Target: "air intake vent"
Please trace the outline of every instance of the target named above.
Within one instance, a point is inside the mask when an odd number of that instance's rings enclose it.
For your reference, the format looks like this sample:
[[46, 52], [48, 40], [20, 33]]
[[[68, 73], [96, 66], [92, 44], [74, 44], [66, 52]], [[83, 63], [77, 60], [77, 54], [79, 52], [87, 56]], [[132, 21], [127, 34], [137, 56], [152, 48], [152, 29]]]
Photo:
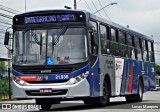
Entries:
[[23, 73], [24, 74], [52, 74], [65, 73], [69, 73], [73, 71], [75, 69], [72, 67], [62, 67], [64, 68], [60, 67], [55, 67], [49, 68], [51, 67], [45, 68], [33, 67], [29, 67], [27, 68], [21, 68], [19, 72]]
[[26, 74], [56, 74], [65, 73], [69, 73], [74, 71], [80, 69], [88, 64], [88, 61], [80, 63], [79, 63], [67, 65], [37, 65], [33, 66], [29, 65], [31, 66], [25, 65], [27, 66], [14, 65], [13, 63], [13, 69], [19, 72], [19, 73]]

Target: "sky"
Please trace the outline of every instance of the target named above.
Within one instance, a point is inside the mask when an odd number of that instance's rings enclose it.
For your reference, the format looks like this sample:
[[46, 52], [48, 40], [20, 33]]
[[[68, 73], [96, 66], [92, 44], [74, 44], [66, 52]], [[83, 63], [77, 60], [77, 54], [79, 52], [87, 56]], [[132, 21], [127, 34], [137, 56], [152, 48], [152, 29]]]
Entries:
[[[117, 23], [121, 25], [125, 26], [129, 25], [129, 28], [148, 36], [154, 35], [153, 36], [153, 40], [154, 38], [155, 42], [160, 42], [160, 16], [160, 0], [82, 0], [77, 0], [78, 4], [77, 3], [77, 8], [81, 10], [86, 10], [92, 12], [96, 12], [96, 9], [101, 9], [101, 4], [100, 6], [99, 1], [101, 2], [102, 6], [105, 6], [113, 2], [119, 3], [115, 5], [111, 5], [105, 8], [105, 10], [109, 18], [108, 18], [102, 10], [100, 13], [102, 17]], [[48, 9], [64, 9], [65, 5], [69, 6], [73, 8], [73, 4], [74, 0], [26, 0], [26, 7], [27, 11], [41, 10]], [[25, 12], [25, 0], [0, 0], [0, 5], [3, 5], [19, 11], [21, 12]], [[156, 50], [160, 46], [156, 45], [155, 48]], [[96, 8], [95, 8], [92, 2], [92, 1], [95, 3], [96, 7]], [[88, 8], [87, 4], [84, 2], [87, 1], [87, 2], [89, 6]], [[100, 16], [98, 13], [96, 14]], [[159, 60], [160, 62], [160, 57]]]

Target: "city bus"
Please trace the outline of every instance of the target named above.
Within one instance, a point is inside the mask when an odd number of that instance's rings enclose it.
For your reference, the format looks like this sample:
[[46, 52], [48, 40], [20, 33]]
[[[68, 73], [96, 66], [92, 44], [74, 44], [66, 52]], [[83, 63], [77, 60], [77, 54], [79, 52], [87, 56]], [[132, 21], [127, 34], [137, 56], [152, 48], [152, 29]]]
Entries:
[[[110, 101], [110, 97], [125, 97], [127, 102], [141, 102], [143, 99], [143, 93], [155, 88], [155, 75], [156, 77], [155, 69], [154, 46], [153, 48], [154, 40], [149, 37], [113, 22], [106, 20], [86, 11], [76, 10], [45, 10], [43, 11], [28, 12], [14, 16], [13, 21], [13, 44], [12, 53], [13, 53], [12, 60], [12, 88], [13, 96], [18, 99], [29, 98], [35, 99], [37, 105], [41, 105], [41, 110], [49, 110], [52, 104], [58, 104], [62, 101], [73, 100], [81, 100], [88, 105], [93, 105], [106, 106]], [[6, 32], [5, 37], [5, 45], [8, 45], [9, 32]]]

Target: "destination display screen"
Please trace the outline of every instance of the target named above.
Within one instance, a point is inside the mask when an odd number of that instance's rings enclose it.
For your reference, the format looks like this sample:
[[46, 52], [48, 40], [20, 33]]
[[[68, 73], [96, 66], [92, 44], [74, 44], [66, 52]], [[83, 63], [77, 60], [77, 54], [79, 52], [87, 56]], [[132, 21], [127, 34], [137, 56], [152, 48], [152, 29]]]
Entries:
[[24, 17], [24, 23], [27, 24], [43, 23], [57, 22], [70, 21], [76, 21], [77, 19], [76, 15], [74, 14], [60, 14], [56, 15], [52, 15], [42, 16], [38, 16]]
[[18, 25], [33, 24], [37, 24], [48, 23], [69, 22], [84, 22], [85, 20], [85, 14], [80, 12], [81, 13], [50, 13], [46, 14], [48, 13], [36, 14], [32, 13], [25, 15], [26, 14], [15, 16], [13, 21], [13, 25]]

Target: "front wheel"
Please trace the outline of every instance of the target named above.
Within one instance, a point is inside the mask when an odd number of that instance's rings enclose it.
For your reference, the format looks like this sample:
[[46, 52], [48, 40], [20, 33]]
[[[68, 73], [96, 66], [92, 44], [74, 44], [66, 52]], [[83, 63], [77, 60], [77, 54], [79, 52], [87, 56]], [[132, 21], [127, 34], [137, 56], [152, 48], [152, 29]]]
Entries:
[[102, 106], [106, 106], [110, 101], [110, 97], [108, 96], [110, 96], [109, 92], [110, 94], [109, 88], [105, 82], [103, 85], [103, 96], [96, 98], [92, 98], [84, 100], [83, 100], [85, 104], [89, 105], [87, 104], [93, 105]]
[[103, 95], [104, 96], [100, 97], [99, 101], [99, 105], [102, 106], [106, 106], [110, 101], [109, 95], [110, 97], [109, 92], [109, 88], [107, 84], [105, 82], [103, 85]]

